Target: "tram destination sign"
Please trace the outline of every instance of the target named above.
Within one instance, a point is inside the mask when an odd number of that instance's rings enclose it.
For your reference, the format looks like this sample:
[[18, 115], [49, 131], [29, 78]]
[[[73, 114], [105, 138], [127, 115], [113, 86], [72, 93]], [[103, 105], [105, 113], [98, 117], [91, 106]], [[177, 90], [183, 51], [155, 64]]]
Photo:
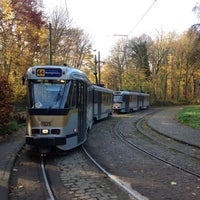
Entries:
[[61, 77], [62, 75], [62, 70], [58, 68], [40, 68], [36, 69], [36, 76], [41, 77]]

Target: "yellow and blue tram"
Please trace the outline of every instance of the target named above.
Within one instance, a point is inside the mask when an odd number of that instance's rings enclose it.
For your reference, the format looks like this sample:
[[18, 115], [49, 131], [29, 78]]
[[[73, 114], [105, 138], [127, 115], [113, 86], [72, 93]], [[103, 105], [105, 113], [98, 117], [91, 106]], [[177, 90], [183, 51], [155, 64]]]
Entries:
[[34, 66], [29, 68], [26, 75], [27, 83], [27, 94], [28, 98], [27, 117], [27, 124], [26, 143], [27, 149], [36, 150], [41, 153], [49, 153], [55, 148], [62, 150], [68, 150], [76, 147], [86, 141], [88, 130], [92, 127], [93, 121], [108, 117], [112, 111], [112, 90], [91, 84], [85, 73], [77, 69], [64, 66]]
[[113, 111], [119, 113], [126, 113], [135, 111], [143, 109], [148, 109], [149, 107], [149, 96], [151, 96], [147, 93], [131, 91], [114, 91], [113, 94]]

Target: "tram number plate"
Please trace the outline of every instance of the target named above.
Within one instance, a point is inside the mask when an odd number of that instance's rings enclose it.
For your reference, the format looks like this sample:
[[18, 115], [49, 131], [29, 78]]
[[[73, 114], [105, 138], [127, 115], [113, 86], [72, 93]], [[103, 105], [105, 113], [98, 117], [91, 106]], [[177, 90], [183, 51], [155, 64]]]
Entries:
[[37, 69], [36, 71], [36, 75], [39, 77], [44, 77], [45, 75], [45, 69]]

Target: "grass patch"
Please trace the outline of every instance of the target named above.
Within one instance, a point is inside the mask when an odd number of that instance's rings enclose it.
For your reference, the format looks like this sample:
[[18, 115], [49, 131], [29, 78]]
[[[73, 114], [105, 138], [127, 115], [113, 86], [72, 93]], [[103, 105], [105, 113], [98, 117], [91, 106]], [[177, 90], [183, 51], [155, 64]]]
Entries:
[[189, 107], [185, 107], [179, 111], [179, 113], [177, 115], [177, 120], [181, 123], [188, 126], [192, 127], [192, 128], [200, 130], [200, 106], [191, 106]]

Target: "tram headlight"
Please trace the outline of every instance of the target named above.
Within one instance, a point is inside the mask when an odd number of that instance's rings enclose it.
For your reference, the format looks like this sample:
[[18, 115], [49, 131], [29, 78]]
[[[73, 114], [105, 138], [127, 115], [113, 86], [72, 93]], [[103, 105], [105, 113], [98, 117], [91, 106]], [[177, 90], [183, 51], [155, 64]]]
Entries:
[[42, 129], [41, 133], [46, 135], [47, 134], [49, 133], [49, 130], [47, 129]]

